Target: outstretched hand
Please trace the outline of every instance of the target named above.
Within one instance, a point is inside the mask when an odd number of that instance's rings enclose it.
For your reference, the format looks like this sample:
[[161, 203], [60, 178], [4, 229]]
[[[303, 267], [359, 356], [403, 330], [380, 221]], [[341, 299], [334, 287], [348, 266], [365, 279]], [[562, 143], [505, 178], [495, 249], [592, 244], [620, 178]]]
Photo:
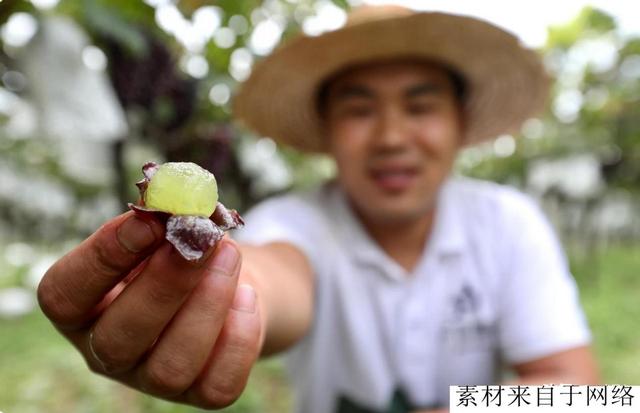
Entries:
[[42, 310], [63, 335], [67, 337], [83, 355], [92, 370], [150, 394], [171, 400], [208, 408], [224, 407], [234, 402], [244, 388], [251, 368], [259, 354], [262, 343], [262, 323], [256, 295], [250, 279], [240, 276], [241, 258], [238, 246], [225, 238], [215, 249], [196, 263], [187, 262], [164, 239], [164, 225], [156, 221], [143, 219], [129, 212], [111, 220], [51, 267], [38, 287], [38, 298]]

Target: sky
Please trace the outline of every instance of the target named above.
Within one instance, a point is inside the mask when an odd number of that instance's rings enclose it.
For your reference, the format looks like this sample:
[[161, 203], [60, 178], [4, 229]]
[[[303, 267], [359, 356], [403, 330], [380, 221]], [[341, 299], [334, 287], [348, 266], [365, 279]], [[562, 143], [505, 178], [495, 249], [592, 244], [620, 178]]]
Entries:
[[531, 47], [538, 47], [544, 44], [546, 37], [546, 26], [565, 23], [577, 15], [583, 7], [590, 5], [608, 12], [616, 19], [622, 32], [627, 34], [640, 33], [639, 15], [638, 11], [639, 5], [636, 0], [536, 0], [427, 0], [355, 0], [351, 3], [382, 4], [397, 4], [419, 10], [432, 11], [443, 11], [483, 18], [514, 33], [526, 44]]

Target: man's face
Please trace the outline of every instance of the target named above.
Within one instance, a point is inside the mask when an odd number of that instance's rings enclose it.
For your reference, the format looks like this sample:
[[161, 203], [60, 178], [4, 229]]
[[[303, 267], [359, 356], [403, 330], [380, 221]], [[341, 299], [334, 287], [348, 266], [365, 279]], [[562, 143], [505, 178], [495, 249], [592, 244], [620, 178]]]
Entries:
[[357, 211], [367, 219], [382, 223], [407, 222], [423, 217], [433, 207], [438, 189], [450, 171], [462, 139], [462, 122], [461, 113], [450, 76], [441, 67], [421, 62], [390, 62], [363, 66], [349, 71], [339, 76], [328, 85], [324, 109], [325, 129], [329, 140], [330, 150], [337, 162], [339, 181], [348, 194]]

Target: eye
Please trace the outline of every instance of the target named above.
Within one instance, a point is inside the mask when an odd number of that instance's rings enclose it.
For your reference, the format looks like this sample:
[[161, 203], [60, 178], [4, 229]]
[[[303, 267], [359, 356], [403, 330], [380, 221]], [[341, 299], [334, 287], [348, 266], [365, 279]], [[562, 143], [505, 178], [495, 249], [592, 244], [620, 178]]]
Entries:
[[339, 110], [340, 116], [348, 118], [365, 118], [371, 116], [374, 112], [374, 106], [367, 104], [351, 104], [345, 105]]
[[364, 117], [368, 116], [373, 113], [373, 108], [372, 108], [368, 106], [359, 106], [357, 107], [353, 107], [348, 109], [348, 114], [355, 117]]
[[424, 115], [429, 114], [435, 111], [438, 107], [432, 102], [414, 102], [407, 105], [406, 110], [408, 114], [415, 115]]

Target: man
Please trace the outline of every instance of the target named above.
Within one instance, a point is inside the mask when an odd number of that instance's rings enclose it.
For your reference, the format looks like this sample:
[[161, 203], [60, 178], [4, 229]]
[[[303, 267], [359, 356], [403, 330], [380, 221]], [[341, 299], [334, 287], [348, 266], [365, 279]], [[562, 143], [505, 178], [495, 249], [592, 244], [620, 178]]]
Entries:
[[49, 270], [39, 289], [40, 305], [61, 332], [75, 344], [93, 370], [156, 396], [209, 408], [225, 407], [239, 397], [256, 357], [284, 351], [296, 394], [296, 412], [424, 412], [447, 408], [449, 384], [488, 384], [499, 380], [499, 363], [513, 367], [516, 381], [526, 383], [590, 383], [598, 380], [589, 345], [589, 334], [566, 263], [548, 224], [526, 196], [498, 185], [449, 177], [458, 149], [515, 128], [541, 106], [548, 85], [539, 60], [507, 33], [479, 20], [443, 14], [418, 14], [396, 7], [367, 7], [353, 11], [346, 28], [318, 37], [293, 40], [258, 65], [237, 98], [236, 115], [257, 131], [303, 150], [330, 152], [338, 167], [337, 181], [305, 194], [290, 195], [265, 202], [247, 216], [247, 227], [237, 234], [240, 245], [226, 239], [211, 255], [194, 265], [185, 263], [163, 239], [163, 228], [158, 222], [143, 221], [129, 213], [110, 221]]

